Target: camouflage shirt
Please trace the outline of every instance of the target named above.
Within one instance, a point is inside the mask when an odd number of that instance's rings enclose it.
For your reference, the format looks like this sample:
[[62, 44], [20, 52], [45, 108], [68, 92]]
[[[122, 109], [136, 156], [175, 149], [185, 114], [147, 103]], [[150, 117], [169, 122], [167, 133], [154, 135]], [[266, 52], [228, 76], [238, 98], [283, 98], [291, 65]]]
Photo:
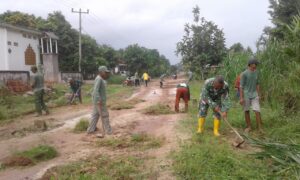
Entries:
[[225, 112], [229, 110], [230, 106], [229, 91], [229, 87], [227, 82], [224, 82], [224, 87], [218, 90], [215, 90], [213, 86], [213, 81], [214, 83], [215, 78], [211, 78], [206, 80], [200, 96], [200, 102], [202, 101], [206, 101], [209, 105], [212, 108], [216, 108], [214, 107], [220, 106], [222, 112]]

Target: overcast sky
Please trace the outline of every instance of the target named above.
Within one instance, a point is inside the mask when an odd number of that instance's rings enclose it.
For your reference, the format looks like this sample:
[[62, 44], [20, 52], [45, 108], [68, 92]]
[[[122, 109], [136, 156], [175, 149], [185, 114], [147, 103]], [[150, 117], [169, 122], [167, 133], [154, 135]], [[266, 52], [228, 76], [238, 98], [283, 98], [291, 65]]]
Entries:
[[165, 55], [173, 64], [179, 62], [180, 58], [175, 56], [176, 43], [180, 41], [183, 35], [184, 24], [193, 20], [192, 9], [195, 5], [199, 5], [201, 12], [201, 16], [203, 16], [208, 20], [214, 21], [225, 33], [226, 42], [227, 48], [236, 42], [240, 42], [245, 46], [249, 46], [255, 49], [255, 42], [261, 34], [264, 27], [271, 24], [267, 13], [269, 4], [268, 0], [0, 0], [0, 14], [8, 10], [25, 12], [46, 18], [48, 13], [55, 11], [61, 11], [74, 28], [78, 28], [78, 14], [72, 13], [71, 8], [77, 10], [81, 8], [84, 10], [89, 9], [90, 13], [83, 15], [83, 33], [87, 33], [96, 39], [99, 44], [108, 44], [115, 48], [124, 48], [130, 44], [137, 43], [145, 47], [153, 49], [158, 49], [160, 53]]

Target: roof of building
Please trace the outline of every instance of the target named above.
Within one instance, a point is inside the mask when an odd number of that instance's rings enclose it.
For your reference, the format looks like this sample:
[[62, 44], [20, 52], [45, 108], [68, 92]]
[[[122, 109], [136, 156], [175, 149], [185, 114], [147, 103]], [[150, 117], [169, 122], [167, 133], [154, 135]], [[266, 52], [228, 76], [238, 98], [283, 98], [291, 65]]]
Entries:
[[19, 26], [17, 26], [1, 22], [0, 23], [0, 27], [6, 28], [9, 29], [16, 31], [29, 33], [37, 35], [42, 35], [42, 32], [37, 30], [23, 27]]
[[52, 39], [58, 40], [60, 38], [57, 36], [52, 32], [44, 32], [44, 36], [48, 37]]

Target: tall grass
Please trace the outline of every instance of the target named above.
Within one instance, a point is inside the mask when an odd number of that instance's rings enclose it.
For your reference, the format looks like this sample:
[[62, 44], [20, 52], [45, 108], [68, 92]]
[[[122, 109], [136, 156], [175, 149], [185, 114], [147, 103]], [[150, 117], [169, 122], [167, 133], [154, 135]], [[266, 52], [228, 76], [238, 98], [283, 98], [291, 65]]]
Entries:
[[[296, 112], [300, 109], [300, 35], [300, 16], [294, 18], [294, 22], [288, 27], [285, 33], [285, 38], [282, 40], [269, 40], [265, 46], [264, 49], [257, 52], [256, 57], [260, 62], [258, 69], [260, 76], [260, 82], [263, 98], [273, 109], [282, 110], [287, 114], [292, 114]], [[229, 82], [232, 87], [235, 79], [236, 79], [237, 75], [244, 71], [247, 67], [247, 62], [251, 55], [246, 53], [230, 53], [224, 62], [224, 66], [219, 73], [224, 75]]]

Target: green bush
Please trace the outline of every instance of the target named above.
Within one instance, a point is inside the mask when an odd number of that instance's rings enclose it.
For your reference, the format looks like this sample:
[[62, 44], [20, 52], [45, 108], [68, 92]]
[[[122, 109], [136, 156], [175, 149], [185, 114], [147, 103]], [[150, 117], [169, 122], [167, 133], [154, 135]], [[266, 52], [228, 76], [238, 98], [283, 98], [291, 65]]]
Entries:
[[123, 81], [127, 78], [119, 75], [111, 75], [109, 79], [107, 80], [108, 84], [122, 84], [123, 82]]

